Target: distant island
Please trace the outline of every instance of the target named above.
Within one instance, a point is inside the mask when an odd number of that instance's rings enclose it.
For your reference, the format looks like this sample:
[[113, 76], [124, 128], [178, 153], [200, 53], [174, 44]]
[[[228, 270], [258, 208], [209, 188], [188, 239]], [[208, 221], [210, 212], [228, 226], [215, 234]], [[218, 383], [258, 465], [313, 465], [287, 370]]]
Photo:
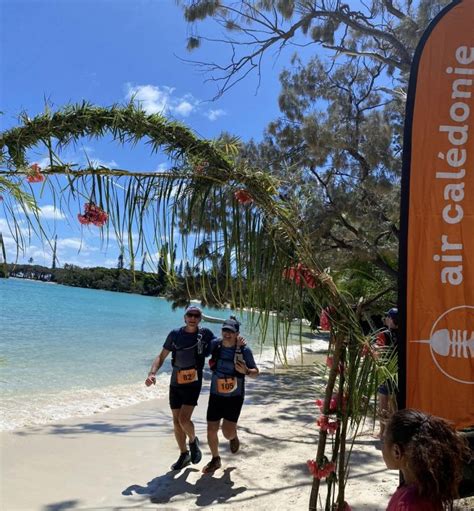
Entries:
[[[127, 293], [131, 293], [149, 296], [163, 297], [172, 302], [172, 308], [184, 307], [188, 305], [191, 300], [199, 300], [202, 304], [220, 308], [228, 306], [239, 309], [239, 294], [234, 289], [234, 296], [228, 296], [232, 293], [226, 288], [224, 276], [215, 275], [211, 272], [205, 274], [194, 272], [186, 265], [183, 269], [178, 267], [170, 274], [160, 267], [158, 273], [152, 273], [124, 268], [114, 268], [96, 267], [84, 268], [71, 264], [66, 264], [61, 268], [50, 268], [45, 266], [32, 264], [2, 264], [3, 273], [0, 277], [11, 277], [59, 284], [68, 286]], [[305, 320], [315, 329], [319, 323], [319, 317], [315, 309], [307, 309]], [[210, 293], [207, 286], [219, 287], [222, 279], [221, 294]], [[252, 308], [253, 304], [244, 304]], [[203, 287], [203, 280], [208, 282]]]
[[149, 273], [136, 270], [100, 267], [84, 268], [70, 264], [65, 264], [63, 268], [49, 268], [41, 265], [23, 264], [6, 264], [7, 276], [60, 284], [69, 286], [139, 294], [150, 296], [164, 296], [168, 287], [168, 282], [165, 274]]

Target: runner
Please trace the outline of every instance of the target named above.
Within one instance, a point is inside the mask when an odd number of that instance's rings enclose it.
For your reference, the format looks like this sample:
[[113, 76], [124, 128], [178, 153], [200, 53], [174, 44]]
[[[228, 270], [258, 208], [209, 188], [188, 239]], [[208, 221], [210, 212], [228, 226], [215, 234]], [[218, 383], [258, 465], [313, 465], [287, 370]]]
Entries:
[[222, 326], [222, 338], [212, 342], [210, 365], [213, 372], [211, 382], [209, 401], [207, 412], [207, 429], [208, 443], [213, 457], [203, 470], [204, 473], [211, 473], [221, 467], [221, 459], [219, 455], [219, 443], [218, 434], [222, 419], [222, 432], [225, 438], [229, 440], [231, 453], [235, 453], [239, 450], [240, 444], [237, 434], [237, 424], [244, 400], [245, 388], [245, 376], [256, 378], [259, 373], [251, 351], [247, 346], [240, 347], [238, 341], [240, 323], [234, 319], [225, 320]]
[[[172, 371], [169, 392], [169, 400], [173, 418], [174, 433], [180, 452], [179, 458], [172, 466], [172, 470], [180, 470], [191, 463], [196, 464], [201, 460], [202, 454], [199, 445], [199, 440], [195, 434], [195, 429], [191, 418], [200, 394], [202, 383], [202, 374], [205, 357], [210, 353], [211, 341], [216, 339], [212, 331], [206, 328], [199, 328], [199, 324], [202, 318], [202, 310], [196, 306], [191, 306], [186, 309], [184, 317], [185, 326], [171, 331], [167, 337], [161, 352], [154, 360], [145, 383], [147, 387], [156, 383], [156, 374], [163, 364], [168, 355], [172, 353]], [[189, 443], [189, 451], [186, 442], [187, 438]]]
[[[387, 311], [384, 319], [384, 323], [387, 328], [378, 335], [376, 343], [377, 348], [386, 356], [390, 356], [398, 347], [398, 319], [399, 317], [397, 308], [392, 308]], [[389, 381], [384, 381], [378, 388], [378, 411], [380, 419], [380, 430], [378, 437], [383, 439], [386, 422], [396, 409], [396, 398], [395, 394], [397, 389], [394, 387], [393, 383]]]

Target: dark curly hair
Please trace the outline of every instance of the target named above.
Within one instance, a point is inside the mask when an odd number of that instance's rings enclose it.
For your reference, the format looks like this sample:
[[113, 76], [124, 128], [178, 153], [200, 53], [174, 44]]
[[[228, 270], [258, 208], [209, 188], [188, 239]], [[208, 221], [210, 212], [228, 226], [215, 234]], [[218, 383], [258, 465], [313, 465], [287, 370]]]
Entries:
[[463, 461], [468, 461], [471, 455], [466, 439], [457, 433], [451, 425], [444, 419], [412, 409], [404, 409], [393, 414], [387, 424], [385, 437], [387, 442], [398, 445], [416, 479], [419, 495], [437, 504], [450, 505], [457, 496], [459, 484], [462, 478]]

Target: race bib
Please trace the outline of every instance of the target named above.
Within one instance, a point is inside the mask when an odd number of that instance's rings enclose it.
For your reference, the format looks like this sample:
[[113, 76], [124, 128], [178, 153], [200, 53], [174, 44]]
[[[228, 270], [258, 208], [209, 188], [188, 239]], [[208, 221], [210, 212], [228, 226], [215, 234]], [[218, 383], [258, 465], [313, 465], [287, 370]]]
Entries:
[[227, 378], [218, 378], [217, 381], [217, 389], [218, 393], [223, 394], [225, 394], [233, 392], [237, 387], [237, 378], [235, 377], [229, 377]]
[[198, 380], [197, 370], [194, 368], [190, 368], [192, 369], [186, 369], [178, 370], [177, 375], [177, 380], [178, 384], [186, 384], [191, 383]]

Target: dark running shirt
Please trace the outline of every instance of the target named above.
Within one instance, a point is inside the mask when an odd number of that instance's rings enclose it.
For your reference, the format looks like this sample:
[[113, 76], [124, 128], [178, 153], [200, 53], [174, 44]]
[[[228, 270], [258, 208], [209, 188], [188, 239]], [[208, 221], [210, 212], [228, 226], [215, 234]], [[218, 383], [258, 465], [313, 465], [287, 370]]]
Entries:
[[[221, 345], [219, 352], [219, 357], [216, 361], [215, 369], [213, 370], [211, 382], [210, 393], [213, 394], [225, 397], [232, 397], [239, 396], [244, 397], [245, 393], [245, 376], [235, 370], [234, 361], [236, 348], [228, 348]], [[217, 389], [217, 382], [218, 378], [232, 377], [237, 376], [237, 388], [232, 392], [224, 394], [219, 393]], [[251, 350], [247, 346], [240, 348], [245, 362], [248, 368], [253, 369], [257, 367]], [[212, 342], [211, 353], [222, 341], [219, 339]]]
[[212, 331], [206, 328], [200, 328], [198, 332], [192, 333], [186, 332], [184, 327], [173, 330], [169, 333], [162, 347], [174, 354], [174, 364], [170, 382], [170, 386], [175, 386], [184, 387], [177, 383], [177, 373], [179, 369], [187, 369], [193, 367], [198, 368], [198, 380], [194, 382], [186, 384], [186, 387], [199, 386], [202, 384], [202, 366], [196, 358], [196, 348], [192, 348], [197, 344], [198, 333], [202, 333], [203, 353], [203, 359], [210, 354], [211, 342], [216, 339]]

